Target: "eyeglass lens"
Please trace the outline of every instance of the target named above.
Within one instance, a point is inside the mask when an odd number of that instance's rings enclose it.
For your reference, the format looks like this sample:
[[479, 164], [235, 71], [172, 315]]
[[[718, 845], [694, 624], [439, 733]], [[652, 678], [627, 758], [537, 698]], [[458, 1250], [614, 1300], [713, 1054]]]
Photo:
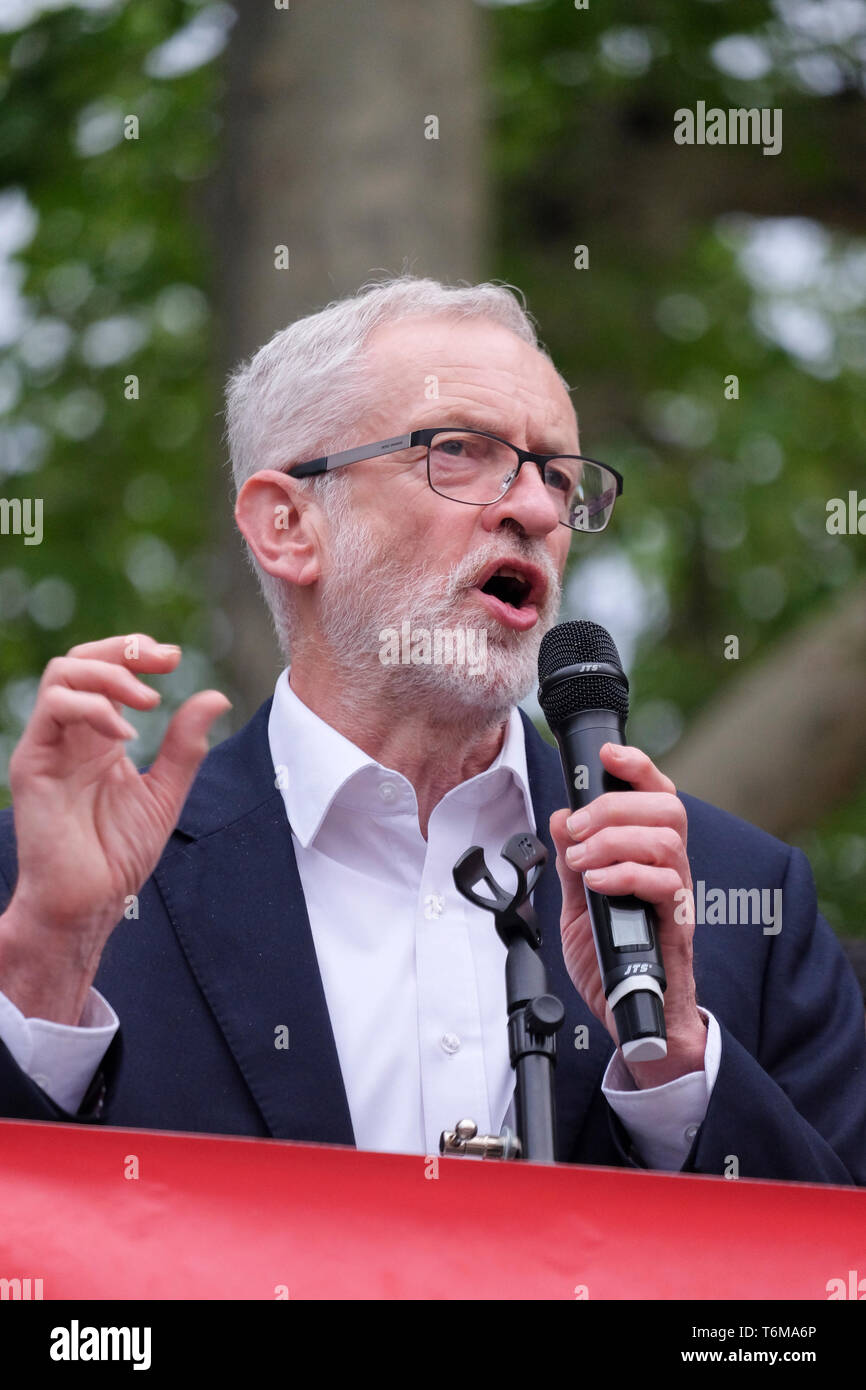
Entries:
[[[454, 500], [486, 506], [502, 497], [516, 476], [519, 460], [513, 447], [481, 434], [456, 430], [437, 433], [430, 443], [428, 451], [429, 481], [436, 493]], [[557, 501], [561, 521], [576, 530], [597, 531], [604, 529], [612, 513], [617, 493], [615, 476], [598, 463], [573, 457], [555, 457], [545, 463], [544, 482]]]

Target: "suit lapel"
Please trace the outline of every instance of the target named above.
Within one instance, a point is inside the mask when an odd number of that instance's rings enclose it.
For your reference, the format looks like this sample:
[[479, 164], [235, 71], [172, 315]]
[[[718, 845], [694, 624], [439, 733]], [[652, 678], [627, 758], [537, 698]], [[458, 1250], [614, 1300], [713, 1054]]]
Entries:
[[272, 1136], [302, 1141], [354, 1144], [351, 1120], [282, 797], [276, 787], [267, 736], [270, 699], [238, 734], [216, 747], [208, 756], [190, 794], [169, 847], [155, 874], [180, 944]]
[[[270, 699], [238, 733], [211, 751], [200, 771], [155, 876], [181, 947], [272, 1136], [308, 1142], [354, 1144], [350, 1114], [282, 796], [276, 788], [267, 735]], [[548, 817], [565, 802], [558, 758], [523, 714], [528, 772], [538, 833], [549, 856], [534, 899], [543, 935], [542, 950], [551, 991], [563, 999], [567, 1018], [560, 1033], [555, 1078], [557, 1115], [557, 1158], [569, 1158], [613, 1048], [607, 1033], [582, 1002], [565, 970], [560, 941], [561, 895]], [[585, 1027], [587, 1047], [576, 1047], [577, 1029]]]
[[592, 1101], [598, 1094], [604, 1070], [613, 1052], [613, 1044], [608, 1033], [583, 1002], [565, 968], [561, 945], [560, 920], [562, 900], [559, 878], [555, 865], [556, 852], [549, 833], [549, 816], [567, 804], [559, 756], [543, 740], [527, 716], [521, 711], [524, 724], [528, 773], [538, 835], [548, 850], [548, 859], [533, 898], [542, 934], [540, 952], [547, 970], [549, 991], [560, 998], [566, 1009], [565, 1023], [557, 1036], [557, 1060], [554, 1074], [557, 1128], [556, 1158], [565, 1162], [572, 1154]]

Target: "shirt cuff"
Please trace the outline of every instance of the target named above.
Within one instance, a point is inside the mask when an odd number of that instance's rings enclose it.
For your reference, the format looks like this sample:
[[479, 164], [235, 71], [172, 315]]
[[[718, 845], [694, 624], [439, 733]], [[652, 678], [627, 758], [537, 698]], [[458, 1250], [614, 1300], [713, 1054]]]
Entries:
[[109, 1046], [119, 1027], [119, 1019], [109, 1004], [95, 989], [90, 988], [79, 1025], [67, 1025], [38, 1018], [26, 1018], [12, 1002], [0, 991], [0, 1038], [19, 1067], [61, 1108], [72, 1114], [76, 1113]]
[[641, 1090], [636, 1087], [618, 1050], [612, 1056], [602, 1082], [602, 1091], [609, 1105], [624, 1126], [642, 1159], [649, 1168], [677, 1171], [681, 1170], [704, 1118], [718, 1074], [721, 1057], [721, 1033], [715, 1017], [704, 1009], [698, 1009], [708, 1026], [703, 1070], [689, 1073], [657, 1087]]

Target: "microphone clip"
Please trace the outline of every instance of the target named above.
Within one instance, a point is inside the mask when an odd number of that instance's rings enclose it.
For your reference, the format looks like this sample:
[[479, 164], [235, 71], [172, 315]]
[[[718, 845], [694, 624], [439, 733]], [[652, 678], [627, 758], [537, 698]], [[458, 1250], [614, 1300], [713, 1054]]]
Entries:
[[[555, 1114], [552, 1071], [556, 1052], [555, 1035], [566, 1015], [561, 1001], [547, 992], [547, 974], [538, 949], [542, 940], [537, 917], [529, 900], [548, 859], [547, 849], [536, 836], [525, 830], [510, 837], [499, 854], [516, 871], [517, 887], [510, 893], [497, 882], [486, 864], [482, 848], [473, 845], [454, 864], [453, 875], [456, 888], [470, 903], [493, 914], [496, 930], [506, 949], [505, 975], [509, 1056], [515, 1075], [516, 1137], [505, 1126], [499, 1136], [479, 1135], [475, 1121], [467, 1118], [440, 1136], [440, 1153], [518, 1159], [550, 1163], [554, 1161]], [[488, 893], [477, 891], [482, 884]]]
[[[511, 864], [517, 875], [517, 887], [511, 894], [500, 886], [487, 866], [482, 848], [476, 845], [464, 852], [453, 866], [454, 883], [461, 895], [478, 907], [493, 913], [497, 933], [507, 948], [515, 939], [522, 938], [534, 951], [541, 944], [541, 935], [535, 912], [529, 900], [547, 860], [547, 850], [541, 841], [527, 830], [513, 835], [501, 849], [501, 857]], [[476, 892], [476, 885], [485, 884], [491, 896]]]

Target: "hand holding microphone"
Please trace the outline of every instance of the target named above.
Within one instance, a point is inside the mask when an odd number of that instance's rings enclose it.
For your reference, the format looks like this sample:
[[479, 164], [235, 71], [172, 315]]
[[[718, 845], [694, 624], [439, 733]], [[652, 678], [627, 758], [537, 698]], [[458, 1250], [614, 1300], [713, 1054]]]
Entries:
[[558, 812], [550, 819], [563, 893], [562, 934], [565, 963], [574, 984], [618, 1044], [638, 1086], [655, 1086], [702, 1067], [706, 1033], [696, 1002], [692, 963], [691, 877], [686, 850], [687, 816], [672, 784], [640, 750], [624, 746], [629, 690], [614, 643], [607, 632], [593, 623], [571, 622], [552, 629], [543, 640], [539, 657], [540, 703], [559, 745], [571, 812], [588, 817], [581, 828], [567, 811]]

